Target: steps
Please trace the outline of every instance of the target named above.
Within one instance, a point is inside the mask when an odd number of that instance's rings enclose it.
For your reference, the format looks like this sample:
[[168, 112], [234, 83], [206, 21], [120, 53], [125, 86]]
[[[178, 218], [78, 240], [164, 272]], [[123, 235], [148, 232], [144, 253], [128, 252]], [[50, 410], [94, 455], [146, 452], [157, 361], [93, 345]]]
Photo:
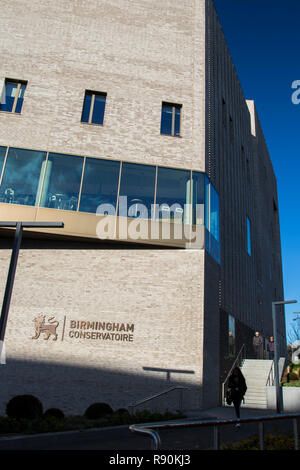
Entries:
[[240, 406], [248, 408], [258, 408], [267, 409], [267, 400], [266, 385], [267, 381], [273, 362], [272, 360], [263, 360], [245, 359], [241, 368], [241, 370], [245, 378], [247, 387], [247, 391], [244, 398], [245, 402]]

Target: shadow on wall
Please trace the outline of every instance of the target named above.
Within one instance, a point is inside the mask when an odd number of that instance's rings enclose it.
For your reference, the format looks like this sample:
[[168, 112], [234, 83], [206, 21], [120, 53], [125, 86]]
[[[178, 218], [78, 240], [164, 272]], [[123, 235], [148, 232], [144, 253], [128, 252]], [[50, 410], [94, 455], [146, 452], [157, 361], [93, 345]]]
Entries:
[[[183, 409], [199, 408], [199, 402], [201, 395], [201, 387], [193, 385], [183, 379], [179, 380], [172, 379], [172, 369], [170, 374], [167, 369], [158, 369], [147, 367], [141, 368], [141, 374], [132, 373], [96, 367], [74, 366], [56, 363], [17, 360], [7, 358], [7, 363], [0, 366], [0, 376], [2, 386], [0, 390], [0, 415], [4, 416], [7, 402], [14, 396], [24, 394], [31, 394], [39, 398], [45, 409], [54, 407], [59, 408], [67, 415], [82, 415], [89, 405], [96, 402], [106, 402], [115, 410], [119, 408], [126, 408], [130, 405], [176, 386], [186, 387], [190, 390], [184, 390], [182, 397]], [[180, 409], [181, 399], [179, 390], [175, 390], [169, 393], [134, 409], [136, 410], [147, 409], [151, 411], [175, 411]], [[184, 370], [175, 370], [184, 376]], [[191, 375], [192, 371], [186, 371]]]

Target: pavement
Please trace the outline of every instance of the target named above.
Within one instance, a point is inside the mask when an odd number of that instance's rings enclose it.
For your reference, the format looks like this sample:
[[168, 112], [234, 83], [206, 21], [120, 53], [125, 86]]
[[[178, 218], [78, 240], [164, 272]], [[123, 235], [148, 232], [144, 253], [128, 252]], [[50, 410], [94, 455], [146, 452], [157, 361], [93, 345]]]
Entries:
[[[14, 451], [21, 450], [49, 450], [53, 451], [66, 450], [71, 451], [84, 450], [97, 451], [101, 450], [112, 451], [148, 451], [152, 449], [152, 437], [131, 432], [128, 425], [87, 430], [40, 434], [36, 435], [19, 435], [0, 437], [0, 450]], [[190, 451], [213, 449], [213, 426], [193, 427], [160, 430], [161, 450], [177, 451], [181, 450]], [[220, 444], [232, 443], [252, 436], [258, 432], [258, 423], [244, 423], [237, 429], [233, 423], [220, 426]], [[193, 411], [185, 413], [187, 417], [185, 421], [200, 419], [209, 421], [216, 419], [233, 420], [235, 416], [233, 407], [226, 406], [205, 410]], [[265, 433], [276, 433], [292, 431], [292, 420], [266, 422]], [[276, 414], [275, 410], [241, 408], [241, 419]]]

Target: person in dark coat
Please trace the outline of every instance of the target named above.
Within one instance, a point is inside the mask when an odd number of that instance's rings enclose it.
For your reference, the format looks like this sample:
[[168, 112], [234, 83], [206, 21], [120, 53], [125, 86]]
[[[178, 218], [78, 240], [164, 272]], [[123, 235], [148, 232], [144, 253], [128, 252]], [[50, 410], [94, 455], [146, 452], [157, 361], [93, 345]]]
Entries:
[[267, 349], [269, 353], [269, 359], [272, 360], [274, 359], [274, 340], [273, 336], [271, 336], [267, 344]]
[[[246, 392], [247, 388], [245, 379], [239, 367], [235, 367], [232, 372], [229, 378], [228, 383], [228, 387], [231, 399], [233, 403], [235, 410], [236, 416], [239, 420], [240, 416], [240, 408], [242, 400]], [[239, 424], [235, 425], [239, 427]]]
[[253, 338], [253, 346], [256, 359], [262, 359], [263, 357], [263, 339], [260, 335], [259, 332], [256, 332], [254, 337]]

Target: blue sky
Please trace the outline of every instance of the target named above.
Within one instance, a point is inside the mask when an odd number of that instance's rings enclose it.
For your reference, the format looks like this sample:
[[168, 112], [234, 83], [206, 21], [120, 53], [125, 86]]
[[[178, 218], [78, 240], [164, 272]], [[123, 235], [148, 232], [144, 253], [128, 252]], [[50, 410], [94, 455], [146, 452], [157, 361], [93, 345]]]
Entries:
[[287, 329], [295, 316], [293, 312], [300, 312], [299, 272], [300, 268], [300, 179], [300, 104], [296, 105], [292, 103], [292, 95], [296, 90], [292, 89], [292, 83], [296, 80], [300, 80], [300, 0], [214, 0], [221, 24], [246, 98], [255, 101], [277, 179], [280, 217], [284, 283], [285, 300], [297, 299], [298, 303], [285, 306]]

